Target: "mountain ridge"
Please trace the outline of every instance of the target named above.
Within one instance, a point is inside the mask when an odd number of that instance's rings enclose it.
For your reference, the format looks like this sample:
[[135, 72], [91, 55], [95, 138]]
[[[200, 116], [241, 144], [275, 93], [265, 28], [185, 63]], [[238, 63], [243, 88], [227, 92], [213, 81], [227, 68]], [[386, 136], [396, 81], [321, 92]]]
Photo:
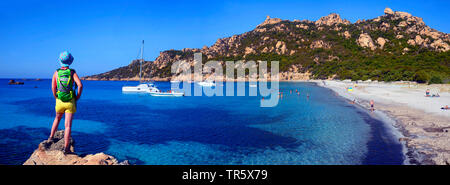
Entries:
[[[144, 79], [160, 80], [165, 81], [177, 78], [177, 74], [171, 75], [170, 70], [170, 65], [179, 60], [185, 60], [193, 66], [193, 54], [199, 52], [203, 54], [203, 62], [212, 60], [219, 61], [223, 66], [225, 61], [251, 60], [280, 61], [280, 80], [287, 80], [330, 79], [375, 80], [390, 81], [403, 80], [423, 82], [448, 82], [450, 78], [450, 58], [449, 54], [450, 46], [450, 35], [431, 28], [424, 23], [422, 18], [413, 16], [406, 12], [395, 11], [386, 7], [384, 14], [373, 19], [359, 20], [354, 23], [342, 18], [336, 13], [332, 13], [315, 21], [303, 20], [284, 20], [267, 16], [265, 20], [254, 29], [244, 33], [218, 39], [213, 45], [200, 48], [185, 48], [181, 50], [165, 50], [153, 61], [143, 62]], [[101, 74], [83, 77], [86, 80], [139, 80], [139, 66], [136, 60], [129, 65]]]

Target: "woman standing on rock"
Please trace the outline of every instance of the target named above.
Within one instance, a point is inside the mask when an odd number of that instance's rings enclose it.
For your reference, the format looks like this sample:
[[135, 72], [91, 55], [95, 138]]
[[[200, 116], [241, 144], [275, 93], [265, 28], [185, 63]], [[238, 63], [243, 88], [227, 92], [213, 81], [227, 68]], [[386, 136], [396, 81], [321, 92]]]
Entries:
[[[61, 68], [57, 69], [53, 75], [52, 82], [52, 93], [56, 100], [55, 111], [56, 111], [56, 115], [52, 126], [51, 133], [48, 139], [50, 141], [53, 137], [55, 133], [58, 128], [59, 123], [63, 115], [65, 114], [65, 121], [64, 142], [65, 140], [64, 151], [66, 153], [70, 153], [70, 146], [69, 146], [71, 134], [71, 130], [73, 115], [76, 111], [76, 101], [78, 101], [81, 95], [83, 87], [81, 81], [78, 76], [74, 69], [69, 69], [69, 65], [73, 62], [74, 58], [69, 52], [65, 51], [60, 54], [59, 59], [60, 64]], [[76, 95], [73, 88], [73, 87], [75, 81], [78, 88]]]

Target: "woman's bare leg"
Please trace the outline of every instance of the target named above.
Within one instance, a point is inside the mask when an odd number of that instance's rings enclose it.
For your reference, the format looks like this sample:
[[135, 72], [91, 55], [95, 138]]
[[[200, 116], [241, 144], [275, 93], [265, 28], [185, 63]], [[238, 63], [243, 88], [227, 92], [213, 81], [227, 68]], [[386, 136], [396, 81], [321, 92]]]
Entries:
[[73, 113], [65, 113], [65, 129], [64, 136], [65, 146], [65, 150], [66, 152], [70, 152], [69, 143], [70, 143], [71, 131], [72, 121], [73, 117]]
[[50, 135], [49, 140], [53, 138], [56, 131], [58, 127], [60, 120], [61, 120], [64, 113], [60, 113], [56, 112], [56, 114], [52, 127]]

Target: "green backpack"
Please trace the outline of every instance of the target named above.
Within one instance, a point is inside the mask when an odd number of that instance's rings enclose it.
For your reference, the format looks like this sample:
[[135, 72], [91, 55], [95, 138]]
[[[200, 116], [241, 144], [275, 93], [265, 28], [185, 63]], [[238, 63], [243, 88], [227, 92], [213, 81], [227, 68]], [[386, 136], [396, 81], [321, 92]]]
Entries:
[[64, 102], [67, 102], [71, 100], [74, 98], [73, 81], [73, 70], [71, 69], [58, 69], [57, 72], [58, 72], [57, 83], [57, 98]]

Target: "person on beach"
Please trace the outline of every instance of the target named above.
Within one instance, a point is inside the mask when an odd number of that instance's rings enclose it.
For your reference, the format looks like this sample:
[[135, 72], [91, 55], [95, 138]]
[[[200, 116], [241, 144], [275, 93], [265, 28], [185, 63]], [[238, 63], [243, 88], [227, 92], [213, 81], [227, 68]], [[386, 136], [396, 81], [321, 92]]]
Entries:
[[[55, 109], [56, 115], [52, 126], [50, 135], [48, 139], [50, 141], [53, 139], [54, 135], [58, 128], [59, 123], [63, 115], [65, 114], [65, 124], [64, 139], [65, 143], [64, 148], [64, 154], [70, 153], [70, 146], [69, 146], [71, 134], [71, 129], [73, 116], [76, 111], [76, 103], [80, 98], [82, 93], [83, 87], [82, 83], [74, 69], [70, 69], [69, 66], [74, 60], [73, 56], [69, 52], [65, 51], [59, 55], [59, 61], [61, 68], [57, 69], [54, 73], [52, 79], [52, 92], [56, 102]], [[74, 86], [74, 82], [78, 88], [77, 87], [77, 92], [75, 95]]]
[[372, 113], [374, 110], [374, 101], [372, 100], [370, 100], [370, 104], [371, 108], [370, 109]]
[[429, 97], [430, 95], [430, 90], [428, 88], [426, 91], [426, 95], [424, 96]]
[[437, 94], [432, 94], [432, 97], [440, 97], [439, 93], [435, 93]]

